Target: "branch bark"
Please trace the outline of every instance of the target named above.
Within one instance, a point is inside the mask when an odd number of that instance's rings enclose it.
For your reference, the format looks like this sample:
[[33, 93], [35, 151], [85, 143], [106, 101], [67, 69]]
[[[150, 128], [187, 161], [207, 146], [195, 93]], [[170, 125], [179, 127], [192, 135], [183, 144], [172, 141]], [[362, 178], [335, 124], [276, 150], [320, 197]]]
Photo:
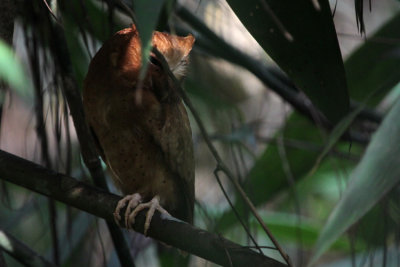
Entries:
[[[53, 171], [4, 151], [0, 150], [0, 178], [28, 189], [44, 195], [94, 215], [105, 219], [109, 222], [113, 222], [113, 212], [117, 202], [122, 198], [118, 196], [79, 181], [73, 178]], [[276, 260], [260, 254], [248, 248], [243, 247], [220, 236], [195, 227], [191, 225], [172, 217], [161, 215], [157, 211], [152, 220], [148, 235], [155, 239], [223, 266], [276, 266], [280, 267], [286, 265]], [[145, 217], [145, 210], [137, 215], [135, 224], [132, 226], [135, 231], [143, 233]], [[121, 215], [123, 217], [124, 210]]]

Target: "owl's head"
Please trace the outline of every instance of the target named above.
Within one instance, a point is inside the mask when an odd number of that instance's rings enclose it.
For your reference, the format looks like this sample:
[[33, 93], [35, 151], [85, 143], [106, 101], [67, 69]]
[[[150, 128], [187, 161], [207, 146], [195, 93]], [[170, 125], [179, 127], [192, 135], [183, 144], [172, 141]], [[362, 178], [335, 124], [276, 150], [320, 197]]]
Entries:
[[[118, 32], [105, 43], [92, 60], [86, 80], [89, 84], [91, 81], [105, 84], [110, 81], [117, 82], [122, 85], [132, 86], [136, 83], [141, 67], [141, 43], [138, 31], [133, 24], [132, 27], [124, 29]], [[188, 56], [193, 46], [195, 39], [192, 35], [181, 37], [165, 33], [157, 32], [153, 32], [152, 43], [165, 58], [171, 70], [178, 80], [185, 76], [185, 71], [188, 64]], [[151, 65], [148, 73], [148, 77], [153, 76], [159, 76], [162, 72], [158, 71], [162, 68], [160, 62], [155, 55], [151, 55], [150, 59]]]
[[[185, 37], [181, 37], [160, 32], [155, 31], [152, 38], [152, 43], [154, 47], [156, 47], [165, 58], [172, 72], [178, 80], [182, 78], [185, 74], [188, 61], [188, 56], [193, 46], [195, 39], [191, 34]], [[151, 60], [157, 60], [154, 55], [151, 55], [150, 61], [157, 64], [158, 63]]]

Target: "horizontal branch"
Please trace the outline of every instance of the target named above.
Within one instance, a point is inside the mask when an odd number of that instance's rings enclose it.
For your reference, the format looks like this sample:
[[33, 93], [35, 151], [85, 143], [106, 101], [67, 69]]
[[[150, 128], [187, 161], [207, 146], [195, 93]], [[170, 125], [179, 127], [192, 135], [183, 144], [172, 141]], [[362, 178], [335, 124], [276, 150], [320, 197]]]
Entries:
[[[0, 178], [28, 189], [44, 195], [107, 220], [113, 222], [113, 212], [116, 205], [121, 197], [89, 185], [72, 178], [45, 168], [41, 166], [1, 150], [0, 151]], [[258, 253], [248, 248], [243, 247], [220, 236], [195, 227], [175, 218], [163, 216], [156, 212], [152, 220], [148, 235], [155, 239], [213, 262], [225, 266], [287, 266], [282, 263]], [[142, 233], [145, 219], [145, 211], [138, 213], [135, 224], [132, 226], [135, 231]]]

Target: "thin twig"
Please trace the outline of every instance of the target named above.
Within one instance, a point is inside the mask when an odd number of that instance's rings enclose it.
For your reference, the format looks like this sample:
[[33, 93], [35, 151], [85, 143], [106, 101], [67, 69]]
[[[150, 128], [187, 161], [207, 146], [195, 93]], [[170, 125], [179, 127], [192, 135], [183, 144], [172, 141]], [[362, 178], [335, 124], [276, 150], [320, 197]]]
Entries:
[[319, 0], [311, 0], [312, 3], [315, 9], [315, 10], [320, 11], [321, 9], [321, 7], [318, 1]]
[[[41, 159], [44, 163], [47, 168], [52, 168], [52, 163], [50, 159], [48, 141], [48, 137], [46, 129], [45, 119], [43, 114], [44, 110], [44, 96], [42, 86], [42, 82], [40, 70], [39, 59], [39, 53], [37, 37], [32, 37], [32, 39], [26, 39], [26, 47], [29, 52], [29, 60], [31, 69], [33, 73], [34, 88], [35, 94], [35, 112], [36, 126], [35, 130], [40, 144], [40, 151]], [[48, 198], [49, 220], [52, 246], [53, 260], [57, 266], [60, 262], [59, 244], [58, 240], [57, 223], [57, 212], [55, 206], [54, 200]]]
[[294, 41], [294, 37], [290, 33], [285, 27], [278, 17], [275, 14], [269, 6], [267, 2], [265, 0], [261, 0], [260, 2], [263, 8], [269, 16], [274, 22], [277, 27], [282, 34], [289, 42], [293, 42]]
[[61, 25], [61, 24], [58, 18], [55, 14], [51, 8], [48, 4], [46, 0], [43, 0], [44, 3], [46, 7], [50, 13], [57, 23]]
[[[289, 191], [294, 199], [294, 203], [295, 211], [297, 215], [297, 225], [300, 226], [302, 222], [301, 219], [301, 210], [299, 197], [296, 190], [296, 183], [290, 166], [285, 147], [283, 144], [283, 134], [280, 134], [277, 139], [277, 143], [278, 153], [281, 159], [283, 170], [288, 181], [289, 185]], [[297, 248], [298, 257], [297, 261], [299, 266], [302, 266], [303, 258], [302, 249], [303, 251], [303, 242], [302, 233], [299, 227], [296, 227], [296, 231], [298, 238], [298, 242], [299, 244]]]
[[[319, 145], [308, 141], [298, 140], [288, 138], [284, 138], [282, 139], [282, 143], [285, 147], [292, 148], [302, 150], [314, 151], [318, 152], [322, 152], [324, 148], [322, 145]], [[340, 158], [346, 159], [352, 161], [357, 162], [360, 160], [360, 156], [354, 155], [351, 154], [347, 152], [347, 153], [342, 152], [336, 149], [332, 149], [328, 154], [335, 157]], [[270, 137], [256, 136], [257, 141], [260, 141], [269, 144], [274, 145], [278, 144], [276, 142], [276, 137]]]
[[245, 224], [240, 217], [239, 214], [231, 201], [229, 197], [222, 184], [218, 174], [219, 169], [218, 168], [214, 170], [214, 174], [219, 185], [225, 197], [229, 204], [239, 221], [241, 225], [242, 225], [246, 232], [249, 237], [261, 254], [263, 254], [263, 253], [256, 241], [251, 234], [249, 230]]
[[[259, 246], [260, 248], [273, 250], [277, 250], [276, 247], [270, 246]], [[252, 248], [256, 248], [253, 246], [245, 246], [243, 247]]]
[[[231, 267], [233, 267], [233, 265], [231, 257], [229, 253], [229, 252], [225, 246], [224, 249], [226, 255], [228, 259], [229, 265]], [[223, 240], [221, 235], [217, 235], [221, 238], [221, 242]]]
[[349, 38], [371, 43], [385, 44], [390, 45], [399, 45], [400, 43], [400, 38], [386, 37], [377, 36], [367, 37], [367, 38], [357, 35], [350, 33], [341, 32], [337, 32], [337, 35], [343, 36]]

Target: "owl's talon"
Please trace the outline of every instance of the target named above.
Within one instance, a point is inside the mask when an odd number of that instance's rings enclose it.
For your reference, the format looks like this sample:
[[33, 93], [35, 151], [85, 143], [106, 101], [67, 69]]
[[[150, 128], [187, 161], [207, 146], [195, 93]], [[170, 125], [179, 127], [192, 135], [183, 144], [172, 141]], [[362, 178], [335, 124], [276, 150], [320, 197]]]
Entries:
[[129, 217], [133, 210], [135, 210], [140, 204], [142, 200], [141, 196], [139, 193], [135, 193], [135, 194], [129, 196], [132, 196], [130, 201], [129, 202], [125, 212], [125, 224], [127, 229], [132, 229], [131, 225], [133, 225], [134, 221], [133, 222], [129, 221]]
[[136, 206], [136, 208], [130, 213], [128, 217], [128, 221], [127, 225], [133, 225], [135, 221], [135, 218], [138, 213], [144, 209], [148, 208], [149, 209], [147, 213], [146, 214], [146, 219], [144, 227], [144, 235], [147, 236], [147, 233], [150, 226], [151, 220], [154, 214], [155, 210], [157, 210], [162, 213], [171, 216], [160, 204], [159, 201], [160, 201], [159, 196], [155, 196], [152, 200], [146, 203], [142, 203]]
[[138, 206], [139, 203], [141, 203], [141, 195], [138, 193], [134, 193], [136, 194], [127, 195], [119, 201], [115, 209], [114, 214], [114, 219], [117, 225], [120, 226], [121, 217], [120, 214], [121, 209], [123, 209], [126, 205], [126, 203], [128, 203], [127, 210], [126, 208], [125, 215], [125, 223], [127, 228], [129, 229], [131, 227], [129, 226], [127, 218], [131, 212], [131, 210]]

